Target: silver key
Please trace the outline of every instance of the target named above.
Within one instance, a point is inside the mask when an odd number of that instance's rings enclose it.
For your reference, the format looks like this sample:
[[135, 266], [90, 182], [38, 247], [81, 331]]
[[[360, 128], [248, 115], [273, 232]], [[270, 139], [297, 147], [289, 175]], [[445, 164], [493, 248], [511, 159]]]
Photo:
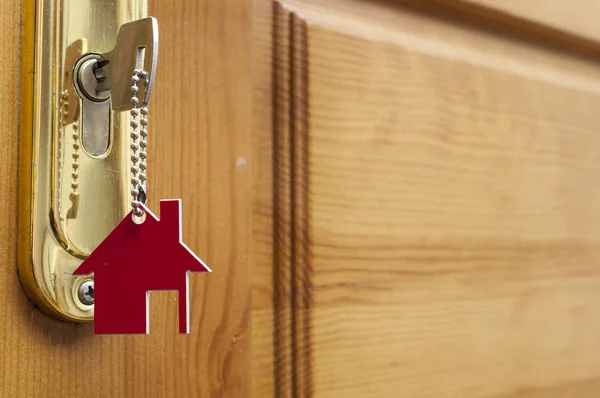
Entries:
[[94, 66], [94, 74], [99, 83], [98, 92], [110, 91], [112, 107], [115, 111], [127, 111], [132, 109], [131, 96], [131, 77], [134, 70], [144, 70], [147, 74], [146, 86], [141, 85], [142, 92], [141, 101], [142, 106], [148, 106], [155, 78], [158, 53], [158, 23], [156, 18], [148, 17], [121, 25], [119, 32], [116, 45], [114, 49], [101, 55], [102, 59]]

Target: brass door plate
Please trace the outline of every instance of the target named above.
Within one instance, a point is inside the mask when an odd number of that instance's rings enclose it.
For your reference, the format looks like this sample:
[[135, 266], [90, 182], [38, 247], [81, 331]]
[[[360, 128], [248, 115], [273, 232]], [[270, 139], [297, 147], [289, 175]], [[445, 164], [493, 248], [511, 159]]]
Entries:
[[62, 320], [75, 321], [91, 321], [93, 317], [93, 305], [86, 305], [78, 299], [78, 287], [85, 279], [71, 275], [79, 265], [130, 211], [129, 172], [130, 143], [128, 115], [110, 110], [107, 150], [100, 155], [90, 155], [82, 141], [82, 99], [73, 85], [73, 71], [78, 60], [84, 55], [104, 53], [114, 48], [121, 24], [147, 17], [147, 0], [24, 0], [23, 5], [22, 49], [21, 122], [19, 153], [19, 217], [18, 270], [24, 290], [34, 304], [47, 314]]

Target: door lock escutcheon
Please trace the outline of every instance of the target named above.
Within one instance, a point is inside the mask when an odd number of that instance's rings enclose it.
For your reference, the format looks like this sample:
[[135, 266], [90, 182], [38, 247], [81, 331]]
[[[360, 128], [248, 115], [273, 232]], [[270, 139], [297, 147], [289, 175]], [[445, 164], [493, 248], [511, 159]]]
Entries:
[[122, 219], [130, 210], [130, 154], [129, 117], [126, 111], [131, 109], [131, 75], [137, 68], [147, 71], [145, 95], [139, 99], [146, 106], [149, 101], [156, 71], [158, 48], [158, 25], [155, 18], [147, 17], [147, 0], [101, 0], [97, 2], [38, 0], [35, 6], [35, 27], [23, 30], [23, 58], [21, 120], [21, 138], [19, 158], [19, 229], [18, 268], [22, 284], [31, 301], [47, 314], [63, 320], [92, 321], [94, 307], [81, 298], [81, 285], [88, 282], [89, 278], [76, 277], [71, 274]]
[[110, 138], [109, 130], [110, 120], [110, 109], [117, 111], [131, 110], [132, 105], [130, 100], [131, 74], [136, 69], [147, 71], [148, 75], [142, 105], [146, 106], [149, 102], [155, 76], [158, 51], [158, 25], [156, 20], [153, 16], [136, 21], [130, 22], [121, 26], [114, 49], [104, 54], [87, 54], [80, 58], [74, 68], [73, 77], [73, 84], [81, 100], [82, 126], [81, 142], [84, 149], [93, 156], [101, 156], [108, 151]]

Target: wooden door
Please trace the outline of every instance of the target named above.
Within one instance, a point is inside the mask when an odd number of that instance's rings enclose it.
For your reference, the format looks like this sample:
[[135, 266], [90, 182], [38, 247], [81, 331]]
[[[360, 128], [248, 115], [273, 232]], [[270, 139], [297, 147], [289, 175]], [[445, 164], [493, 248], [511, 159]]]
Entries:
[[600, 393], [600, 199], [600, 83], [598, 5], [596, 1], [472, 1], [258, 0], [255, 5], [255, 65], [253, 251], [253, 343], [254, 397], [528, 397], [597, 397]]
[[156, 209], [160, 198], [182, 198], [184, 205], [183, 233], [187, 244], [211, 266], [213, 274], [191, 274], [191, 335], [178, 335], [176, 293], [150, 293], [151, 334], [147, 336], [94, 336], [92, 325], [62, 323], [45, 316], [30, 303], [21, 289], [16, 270], [17, 172], [18, 167], [21, 30], [32, 29], [32, 1], [2, 0], [0, 24], [0, 114], [2, 118], [0, 137], [0, 312], [0, 397], [250, 397], [250, 321], [251, 317], [249, 248], [250, 226], [250, 181], [249, 177], [251, 97], [251, 3], [232, 0], [150, 1], [150, 14], [158, 18], [160, 26], [160, 50], [157, 79], [151, 105], [152, 151], [149, 155], [149, 206]]

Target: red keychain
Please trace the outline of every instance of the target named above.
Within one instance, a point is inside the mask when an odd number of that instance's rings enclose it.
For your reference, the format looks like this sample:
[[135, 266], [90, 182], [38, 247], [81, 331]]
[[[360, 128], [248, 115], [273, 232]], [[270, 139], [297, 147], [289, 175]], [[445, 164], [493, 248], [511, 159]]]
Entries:
[[[96, 334], [149, 334], [149, 291], [160, 290], [176, 290], [179, 295], [179, 333], [190, 333], [189, 306], [189, 271], [211, 272], [210, 268], [183, 243], [181, 224], [181, 200], [160, 200], [160, 220], [146, 206], [146, 174], [148, 109], [145, 104], [138, 110], [138, 84], [141, 79], [148, 86], [148, 73], [137, 69], [132, 76], [132, 119], [131, 123], [132, 153], [132, 210], [75, 271], [74, 275], [94, 274], [94, 284], [89, 293], [94, 297], [94, 330]], [[141, 121], [137, 123], [137, 118], [141, 113]], [[136, 142], [141, 135], [140, 145]]]

